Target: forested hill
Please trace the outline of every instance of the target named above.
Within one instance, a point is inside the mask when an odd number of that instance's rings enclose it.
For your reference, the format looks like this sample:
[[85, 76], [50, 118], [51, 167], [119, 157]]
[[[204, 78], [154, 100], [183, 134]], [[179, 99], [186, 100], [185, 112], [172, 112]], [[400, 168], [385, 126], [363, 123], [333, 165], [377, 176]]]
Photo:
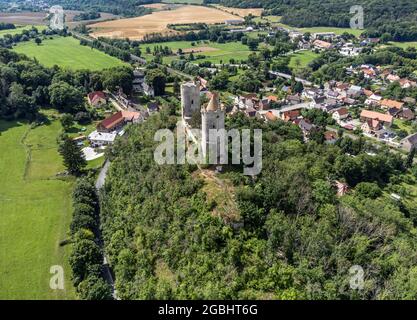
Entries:
[[[153, 140], [154, 132], [160, 128], [174, 129], [177, 118], [163, 111], [141, 124], [130, 127], [109, 153], [112, 162], [101, 199], [103, 210], [101, 220], [109, 261], [115, 273], [118, 296], [122, 299], [375, 299], [414, 299], [417, 295], [416, 219], [417, 210], [407, 205], [401, 205], [381, 193], [381, 189], [399, 182], [407, 171], [400, 156], [382, 150], [373, 156], [366, 154], [366, 141], [343, 138], [335, 145], [327, 145], [313, 141], [304, 144], [299, 127], [284, 122], [266, 123], [239, 114], [227, 120], [227, 128], [257, 127], [263, 129], [263, 169], [261, 175], [253, 180], [242, 175], [241, 167], [231, 171], [227, 168], [219, 177], [225, 185], [232, 182], [233, 186], [225, 192], [197, 169], [189, 165], [157, 165], [152, 157], [156, 144]], [[352, 265], [360, 265], [366, 273], [363, 291], [349, 288]], [[346, 180], [356, 190], [339, 199], [332, 184], [335, 179]], [[222, 196], [235, 200], [237, 211], [231, 216], [232, 207], [224, 204]]]
[[370, 29], [372, 32], [377, 31], [377, 36], [386, 33], [390, 33], [397, 40], [417, 40], [417, 1], [413, 0], [398, 0], [394, 1], [390, 0], [206, 0], [207, 3], [218, 3], [227, 6], [240, 7], [244, 8], [249, 7], [262, 7], [266, 9], [269, 14], [282, 16], [282, 22], [297, 27], [329, 26], [340, 27], [349, 27], [349, 23], [350, 19], [353, 15], [349, 13], [351, 6], [358, 5], [363, 6], [365, 15], [364, 23], [366, 28]]
[[156, 0], [57, 0], [46, 0], [51, 5], [61, 5], [66, 10], [78, 10], [89, 11], [106, 12], [118, 15], [129, 16], [137, 16], [149, 13], [152, 11], [147, 8], [141, 7], [141, 5], [160, 2]]

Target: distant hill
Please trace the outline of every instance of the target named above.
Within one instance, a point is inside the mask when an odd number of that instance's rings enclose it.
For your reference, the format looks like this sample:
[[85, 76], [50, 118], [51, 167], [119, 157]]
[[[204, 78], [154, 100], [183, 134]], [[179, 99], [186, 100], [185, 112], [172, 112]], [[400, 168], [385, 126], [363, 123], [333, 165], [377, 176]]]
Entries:
[[261, 0], [206, 0], [206, 3], [214, 3], [226, 6], [246, 8], [253, 7], [261, 7], [267, 10], [264, 14], [270, 14], [282, 16], [282, 22], [297, 27], [331, 26], [336, 27], [349, 27], [350, 20], [353, 15], [349, 13], [350, 6], [359, 5], [363, 6], [365, 15], [364, 20], [365, 27], [371, 36], [380, 36], [385, 33], [390, 34], [394, 40], [401, 41], [409, 41], [417, 39], [417, 2], [413, 0], [399, 0], [395, 1], [387, 0]]

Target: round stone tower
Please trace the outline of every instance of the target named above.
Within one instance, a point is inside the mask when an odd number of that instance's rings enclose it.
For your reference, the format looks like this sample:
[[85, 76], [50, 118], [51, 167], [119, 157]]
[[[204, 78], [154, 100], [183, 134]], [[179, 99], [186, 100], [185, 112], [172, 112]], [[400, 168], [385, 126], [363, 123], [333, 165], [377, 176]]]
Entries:
[[190, 81], [185, 83], [181, 85], [181, 102], [182, 116], [185, 121], [190, 120], [194, 112], [199, 112], [200, 108], [200, 82], [194, 82]]
[[213, 141], [209, 140], [210, 134], [210, 130], [219, 130], [225, 128], [225, 109], [221, 106], [218, 93], [213, 92], [209, 103], [201, 108], [202, 133], [201, 138], [202, 147], [202, 151], [204, 159], [208, 159], [210, 149], [211, 150], [217, 150], [217, 159], [220, 159], [220, 156], [227, 150], [223, 150], [222, 144], [219, 136]]

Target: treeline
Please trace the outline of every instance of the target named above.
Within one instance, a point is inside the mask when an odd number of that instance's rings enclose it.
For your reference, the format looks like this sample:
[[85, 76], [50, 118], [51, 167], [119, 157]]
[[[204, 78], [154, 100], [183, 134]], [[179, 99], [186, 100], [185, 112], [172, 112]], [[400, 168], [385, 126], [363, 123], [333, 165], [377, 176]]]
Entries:
[[15, 25], [11, 23], [7, 23], [1, 22], [0, 25], [0, 30], [2, 30], [15, 29], [16, 27]]
[[102, 38], [99, 40], [88, 41], [84, 39], [80, 39], [80, 44], [85, 46], [89, 46], [93, 48], [97, 49], [109, 55], [117, 58], [128, 63], [131, 59], [129, 51], [117, 48], [111, 45], [106, 45], [102, 43]]
[[160, 42], [175, 41], [187, 41], [208, 40], [221, 43], [237, 41], [240, 41], [244, 34], [243, 32], [234, 32], [232, 33], [225, 29], [224, 26], [211, 26], [206, 29], [195, 31], [191, 31], [184, 34], [167, 35], [156, 33], [146, 34], [141, 42], [144, 43]]
[[77, 180], [73, 192], [73, 218], [70, 226], [72, 250], [69, 258], [69, 262], [72, 270], [72, 281], [80, 298], [84, 300], [108, 300], [112, 299], [112, 288], [106, 281], [104, 277], [103, 262], [103, 254], [99, 244], [99, 214], [98, 199], [94, 185], [91, 178], [84, 177]]
[[40, 32], [36, 27], [33, 26], [29, 29], [24, 29], [21, 33], [11, 34], [4, 34], [0, 39], [0, 47], [7, 48], [11, 48], [15, 44], [22, 42], [28, 41], [32, 39], [36, 39], [42, 36], [46, 36], [57, 35], [66, 36], [69, 34], [66, 28], [62, 30], [45, 29]]
[[150, 13], [153, 11], [151, 9], [143, 7], [140, 5], [153, 3], [158, 2], [153, 0], [62, 0], [57, 2], [52, 0], [47, 0], [47, 4], [54, 5], [58, 4], [63, 6], [64, 10], [75, 10], [100, 12], [104, 12], [111, 13], [117, 15], [122, 15], [128, 17], [145, 15]]
[[128, 94], [132, 91], [133, 70], [129, 67], [122, 67], [107, 69], [100, 71], [79, 70], [75, 71], [59, 69], [59, 67], [47, 68], [41, 65], [36, 61], [6, 49], [0, 49], [0, 74], [2, 80], [0, 84], [0, 118], [7, 119], [25, 118], [31, 120], [43, 119], [38, 112], [39, 108], [53, 108], [59, 111], [72, 114], [77, 117], [78, 113], [88, 112], [84, 104], [84, 98], [88, 92], [105, 89], [115, 91], [120, 87]]
[[[101, 219], [105, 243], [111, 265], [116, 274], [118, 295], [123, 299], [414, 299], [417, 295], [415, 267], [417, 207], [406, 201], [397, 202], [382, 194], [398, 190], [403, 182], [415, 183], [417, 170], [413, 169], [414, 177], [404, 174], [409, 172], [404, 159], [385, 150], [375, 151], [364, 140], [354, 141], [342, 136], [334, 146], [311, 141], [304, 144], [301, 131], [297, 126], [279, 121], [268, 124], [239, 114], [227, 119], [227, 128], [255, 128], [263, 130], [263, 170], [255, 179], [242, 175], [242, 166], [224, 167], [224, 173], [218, 177], [234, 184], [227, 192], [235, 194], [236, 212], [212, 195], [216, 192], [223, 194], [224, 190], [203, 186], [209, 182], [194, 165], [157, 165], [152, 157], [157, 143], [153, 139], [154, 131], [164, 128], [174, 129], [178, 118], [171, 113], [163, 112], [144, 123], [130, 128], [129, 138], [118, 142], [112, 149], [112, 163], [104, 189]], [[359, 291], [350, 287], [350, 267], [358, 265], [365, 271], [363, 287]], [[350, 192], [341, 198], [336, 196], [335, 180], [348, 182]], [[368, 151], [376, 152], [377, 156], [367, 155]]]
[[98, 12], [92, 11], [88, 12], [83, 12], [78, 14], [74, 16], [73, 20], [76, 21], [90, 20], [94, 20], [100, 18], [101, 16], [102, 15]]
[[207, 0], [206, 3], [219, 3], [226, 6], [246, 8], [253, 7], [261, 7], [266, 8], [265, 15], [271, 14], [282, 16], [281, 22], [296, 27], [307, 27], [324, 26], [350, 28], [350, 21], [354, 14], [350, 14], [350, 7], [358, 5], [362, 6], [364, 11], [364, 23], [369, 35], [376, 36], [381, 36], [385, 33], [389, 34], [397, 41], [406, 41], [417, 40], [417, 32], [415, 16], [417, 9], [417, 2], [408, 0], [400, 0], [396, 1], [386, 0], [378, 0], [374, 1], [362, 0], [332, 0], [328, 1], [312, 0], [267, 0], [263, 1], [253, 0]]

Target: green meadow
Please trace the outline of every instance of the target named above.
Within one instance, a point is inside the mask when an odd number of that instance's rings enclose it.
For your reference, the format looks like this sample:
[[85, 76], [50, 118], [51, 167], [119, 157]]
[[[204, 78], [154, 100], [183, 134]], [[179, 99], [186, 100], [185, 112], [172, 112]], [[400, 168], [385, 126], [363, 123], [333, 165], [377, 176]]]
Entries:
[[[0, 31], [0, 38], [7, 34], [13, 35], [18, 34], [25, 30], [30, 30], [32, 27], [32, 25], [28, 25], [26, 26], [16, 27], [15, 29], [1, 30]], [[45, 27], [47, 26], [40, 25], [36, 25], [35, 27], [39, 30], [37, 31], [41, 31], [47, 28]]]
[[309, 50], [302, 50], [304, 51], [299, 51], [294, 53], [290, 55], [291, 59], [290, 60], [289, 67], [293, 69], [299, 69], [307, 67], [308, 64], [313, 60], [319, 56], [319, 54]]
[[[60, 122], [55, 120], [48, 124], [32, 128], [28, 123], [0, 121], [0, 147], [1, 151], [0, 162], [0, 218], [0, 299], [75, 299], [75, 293], [70, 280], [71, 273], [68, 263], [69, 246], [60, 247], [59, 242], [67, 238], [67, 232], [71, 218], [72, 203], [71, 196], [73, 180], [61, 180], [57, 178], [56, 174], [64, 170], [61, 158], [57, 150], [57, 143], [56, 139], [61, 129]], [[65, 285], [63, 290], [52, 290], [49, 285], [51, 276], [50, 268], [57, 265], [63, 267], [65, 279]]]
[[98, 50], [85, 46], [80, 45], [78, 40], [72, 37], [53, 37], [55, 38], [43, 40], [41, 44], [37, 45], [33, 40], [28, 42], [23, 42], [12, 48], [16, 52], [24, 54], [30, 57], [35, 58], [42, 64], [48, 67], [51, 67], [55, 65], [65, 68], [76, 70], [80, 69], [99, 70], [113, 67], [127, 65], [124, 62], [114, 57], [108, 55]]
[[176, 52], [180, 49], [194, 49], [198, 51], [198, 47], [207, 47], [215, 50], [200, 52], [195, 52], [193, 53], [196, 58], [199, 55], [204, 55], [206, 58], [196, 59], [196, 62], [209, 61], [213, 63], [228, 63], [230, 59], [241, 60], [246, 60], [248, 56], [251, 52], [248, 47], [239, 42], [221, 43], [206, 41], [195, 41], [193, 47], [190, 41], [173, 41], [171, 42], [142, 44], [141, 47], [144, 57], [149, 61], [153, 59], [153, 54], [146, 54], [146, 48], [149, 47], [153, 53], [153, 47], [158, 46], [167, 47], [171, 48], [174, 54], [163, 58], [163, 63], [169, 64], [173, 60], [178, 58]]

